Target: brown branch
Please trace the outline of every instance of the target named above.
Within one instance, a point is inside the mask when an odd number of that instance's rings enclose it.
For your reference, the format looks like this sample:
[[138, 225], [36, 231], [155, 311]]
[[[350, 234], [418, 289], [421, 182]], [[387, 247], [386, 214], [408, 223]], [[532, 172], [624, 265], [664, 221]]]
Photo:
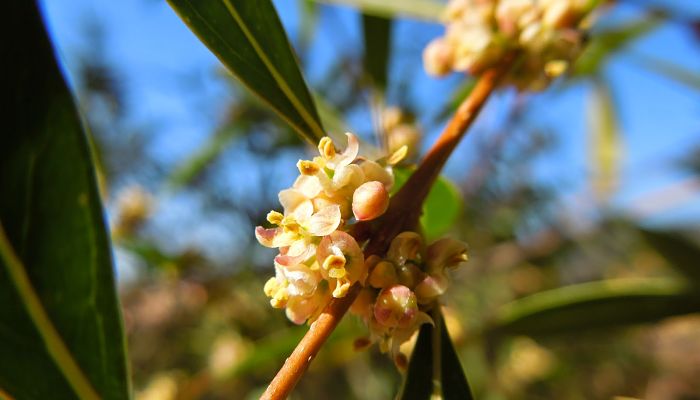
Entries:
[[[487, 71], [482, 75], [473, 90], [459, 107], [450, 122], [417, 169], [398, 193], [393, 197], [388, 212], [371, 225], [375, 230], [363, 225], [356, 231], [369, 232], [369, 242], [365, 250], [365, 256], [384, 254], [394, 236], [404, 231], [414, 229], [420, 216], [422, 204], [448, 158], [478, 114], [484, 104], [512, 63], [512, 57], [508, 57], [500, 66]], [[261, 397], [265, 400], [281, 400], [288, 396], [313, 359], [354, 301], [360, 290], [360, 285], [356, 283], [343, 298], [332, 299], [316, 321], [312, 323], [308, 331], [279, 371]]]

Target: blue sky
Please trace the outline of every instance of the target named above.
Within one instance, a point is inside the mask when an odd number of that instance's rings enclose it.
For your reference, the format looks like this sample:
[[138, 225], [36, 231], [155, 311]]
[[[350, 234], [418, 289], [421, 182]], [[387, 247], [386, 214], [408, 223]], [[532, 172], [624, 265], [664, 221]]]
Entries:
[[[107, 61], [114, 64], [126, 95], [127, 123], [134, 126], [149, 126], [154, 133], [147, 152], [165, 165], [175, 165], [203, 143], [224, 118], [225, 106], [233, 95], [219, 73], [219, 63], [163, 1], [141, 0], [124, 0], [116, 2], [95, 2], [87, 0], [55, 0], [44, 2], [45, 15], [69, 80], [73, 85], [80, 56], [90, 48], [92, 38], [86, 25], [99, 25], [105, 34], [100, 47]], [[674, 171], [672, 160], [700, 143], [700, 92], [640, 68], [629, 55], [623, 54], [612, 59], [603, 73], [610, 83], [619, 109], [624, 156], [621, 167], [621, 185], [611, 202], [613, 208], [625, 212], [651, 194], [666, 191], [689, 177]], [[565, 89], [555, 87], [544, 93], [531, 96], [532, 111], [528, 118], [533, 124], [554, 126], [559, 132], [557, 150], [537, 162], [539, 179], [561, 186], [564, 210], [576, 215], [580, 198], [589, 196], [590, 155], [586, 119], [589, 85], [579, 84]], [[426, 76], [419, 60], [406, 60], [405, 54], [420, 48], [443, 31], [439, 25], [401, 19], [394, 27], [394, 56], [390, 77], [411, 76], [411, 96], [426, 116], [437, 112], [436, 106], [459, 82], [459, 76], [438, 80]], [[313, 43], [306, 76], [312, 83], [332, 60], [338, 47], [352, 48], [359, 55], [362, 50], [357, 14], [352, 9], [323, 7], [318, 31], [323, 32]], [[700, 73], [700, 40], [693, 41], [686, 24], [669, 23], [635, 43], [626, 53], [643, 54], [670, 61]], [[655, 212], [645, 218], [646, 223], [667, 224], [700, 222], [700, 197], [697, 190], [669, 211]], [[506, 91], [497, 95], [486, 109], [474, 130], [479, 135], [494, 125], [513, 99], [513, 92]], [[276, 1], [279, 13], [292, 38], [297, 36], [299, 20], [297, 1]], [[455, 176], [471, 158], [475, 136], [470, 134], [461, 145], [446, 170], [448, 175]], [[700, 20], [700, 1], [687, 0], [668, 3], [686, 20]], [[616, 22], [639, 15], [639, 4], [654, 4], [654, 1], [626, 1], [608, 20]], [[350, 115], [349, 124], [359, 131], [371, 130], [368, 112]], [[245, 173], [236, 173], [248, 160], [241, 154], [242, 159], [230, 162], [232, 179], [245, 179]], [[164, 224], [180, 217], [185, 211], [179, 210], [175, 217], [166, 215]], [[188, 209], [191, 199], [172, 207]], [[200, 241], [209, 244], [211, 235], [205, 232]], [[438, 130], [427, 133], [427, 143], [438, 134]], [[288, 162], [299, 156], [291, 153]]]

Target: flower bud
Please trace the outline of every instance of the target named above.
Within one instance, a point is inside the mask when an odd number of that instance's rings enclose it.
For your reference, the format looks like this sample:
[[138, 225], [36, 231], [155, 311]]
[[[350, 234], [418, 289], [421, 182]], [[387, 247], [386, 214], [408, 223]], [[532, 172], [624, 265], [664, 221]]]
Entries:
[[424, 274], [417, 265], [411, 262], [407, 262], [398, 268], [398, 279], [399, 283], [406, 286], [410, 288], [414, 288], [423, 278]]
[[418, 284], [415, 289], [415, 291], [419, 303], [424, 304], [430, 303], [435, 298], [443, 294], [446, 290], [450, 282], [444, 274], [436, 274], [434, 275], [426, 275]]
[[394, 238], [387, 253], [387, 257], [398, 265], [402, 265], [409, 260], [416, 260], [422, 257], [423, 250], [423, 241], [421, 237], [417, 232], [407, 231], [401, 233]]
[[374, 308], [374, 315], [376, 320], [381, 324], [387, 327], [400, 328], [406, 328], [412, 325], [416, 317], [418, 310], [416, 295], [407, 287], [402, 285], [395, 285], [384, 289], [378, 295]]
[[389, 153], [393, 153], [405, 146], [408, 148], [407, 157], [412, 157], [416, 152], [421, 135], [421, 133], [415, 125], [407, 124], [402, 124], [387, 133]]
[[404, 122], [404, 113], [400, 108], [396, 107], [390, 107], [385, 109], [382, 113], [382, 127], [385, 132], [388, 132], [392, 130], [400, 124]]
[[453, 55], [452, 49], [448, 42], [442, 38], [439, 38], [428, 44], [423, 53], [424, 66], [427, 73], [433, 76], [441, 76], [450, 72]]
[[352, 208], [355, 218], [360, 221], [376, 219], [387, 210], [389, 203], [389, 195], [382, 183], [377, 181], [371, 181], [363, 184], [354, 191], [353, 196]]
[[467, 249], [466, 243], [450, 238], [444, 238], [436, 241], [429, 246], [427, 250], [427, 257], [428, 273], [438, 272], [443, 270], [445, 268], [454, 268], [468, 260]]
[[371, 273], [369, 277], [369, 283], [372, 287], [379, 288], [383, 288], [391, 286], [398, 283], [398, 279], [395, 266], [391, 262], [385, 261], [380, 261], [374, 268]]

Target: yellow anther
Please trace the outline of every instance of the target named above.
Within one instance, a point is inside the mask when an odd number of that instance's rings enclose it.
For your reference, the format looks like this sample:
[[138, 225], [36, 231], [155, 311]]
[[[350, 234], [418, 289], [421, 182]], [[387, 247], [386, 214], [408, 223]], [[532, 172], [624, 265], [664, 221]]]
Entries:
[[323, 262], [323, 268], [328, 271], [339, 269], [344, 269], [346, 262], [345, 257], [336, 255], [329, 255]]
[[320, 141], [318, 146], [319, 152], [321, 156], [327, 159], [333, 158], [336, 154], [335, 146], [332, 141], [329, 137], [323, 137]]
[[317, 174], [320, 170], [320, 166], [316, 163], [312, 161], [306, 160], [299, 160], [297, 164], [298, 169], [302, 175], [312, 176]]
[[281, 220], [279, 225], [283, 227], [286, 232], [298, 233], [301, 229], [301, 227], [294, 217], [292, 216], [286, 216]]
[[272, 210], [274, 211], [270, 211], [267, 215], [267, 221], [272, 224], [276, 225], [280, 225], [284, 219], [284, 215], [279, 212]]
[[408, 154], [408, 146], [406, 145], [402, 145], [401, 147], [397, 149], [394, 153], [389, 156], [386, 161], [388, 165], [395, 165], [402, 161]]
[[346, 276], [346, 272], [345, 268], [340, 267], [342, 268], [334, 268], [329, 270], [329, 277], [336, 279], [338, 279], [342, 278]]

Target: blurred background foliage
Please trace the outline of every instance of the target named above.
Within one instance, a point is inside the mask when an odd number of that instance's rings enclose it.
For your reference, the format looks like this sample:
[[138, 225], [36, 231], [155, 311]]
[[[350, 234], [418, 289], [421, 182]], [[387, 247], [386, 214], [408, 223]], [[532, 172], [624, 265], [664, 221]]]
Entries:
[[[609, 399], [618, 397], [700, 400], [700, 297], [699, 164], [700, 10], [693, 1], [619, 1], [592, 29], [588, 48], [568, 75], [543, 94], [498, 93], [447, 167], [447, 177], [426, 215], [430, 237], [450, 232], [470, 244], [470, 262], [454, 274], [455, 282], [445, 301], [446, 321], [477, 399]], [[153, 19], [153, 30], [186, 29], [163, 2], [131, 0], [114, 16], [94, 5], [57, 10], [68, 2], [46, 2], [44, 7], [69, 78], [98, 150], [100, 186], [109, 212], [134, 380], [138, 400], [257, 398], [304, 331], [268, 305], [261, 286], [272, 272], [272, 253], [254, 242], [253, 227], [263, 222], [266, 212], [277, 207], [276, 193], [292, 182], [295, 161], [310, 151], [293, 130], [224, 71], [193, 38], [163, 47], [163, 59], [147, 68], [133, 61], [145, 52], [157, 52], [157, 40], [147, 37], [139, 44], [129, 32], [120, 40], [119, 21]], [[327, 130], [336, 135], [349, 128], [374, 145], [417, 138], [416, 154], [428, 146], [471, 87], [471, 80], [456, 76], [440, 82], [426, 78], [420, 65], [422, 46], [441, 32], [434, 19], [441, 5], [427, 0], [384, 4], [370, 1], [328, 1], [364, 7], [364, 15], [351, 8], [300, 0], [275, 3], [291, 38]], [[402, 379], [390, 360], [375, 349], [354, 351], [352, 341], [365, 334], [360, 323], [348, 316], [339, 327], [296, 389], [294, 398], [391, 399]], [[401, 123], [386, 130], [387, 107], [397, 107], [404, 115]], [[179, 67], [168, 64], [191, 57], [196, 61]], [[151, 87], [148, 97], [140, 86]]]

